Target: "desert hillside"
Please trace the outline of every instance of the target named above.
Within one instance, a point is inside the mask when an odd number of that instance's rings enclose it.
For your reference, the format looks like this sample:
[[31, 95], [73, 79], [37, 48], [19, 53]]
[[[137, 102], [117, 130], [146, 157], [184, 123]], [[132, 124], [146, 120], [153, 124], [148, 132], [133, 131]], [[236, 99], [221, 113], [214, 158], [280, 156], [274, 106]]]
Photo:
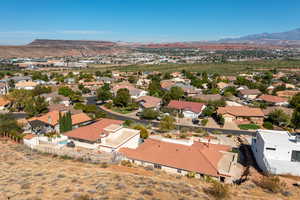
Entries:
[[[9, 141], [1, 139], [0, 144], [0, 199], [21, 200], [42, 200], [46, 199], [67, 200], [73, 199], [76, 200], [133, 199], [140, 200], [149, 199], [153, 200], [164, 199], [184, 200], [193, 199], [215, 199], [205, 191], [212, 185], [210, 183], [196, 179], [171, 175], [151, 169], [146, 169], [138, 167], [129, 167], [114, 165], [106, 166], [93, 164], [45, 155], [32, 152], [21, 145], [14, 144]], [[252, 181], [248, 181], [240, 186], [229, 186], [230, 199], [236, 200], [265, 199], [299, 199], [300, 193], [300, 189], [288, 185], [287, 192], [280, 194], [272, 194], [264, 191], [252, 182]]]

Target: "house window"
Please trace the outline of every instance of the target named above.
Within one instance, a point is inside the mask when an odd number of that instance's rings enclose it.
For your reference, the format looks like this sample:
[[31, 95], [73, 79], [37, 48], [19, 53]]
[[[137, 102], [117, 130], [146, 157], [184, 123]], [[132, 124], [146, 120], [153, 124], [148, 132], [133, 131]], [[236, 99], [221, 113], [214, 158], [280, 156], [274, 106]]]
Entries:
[[154, 168], [161, 169], [162, 168], [161, 165], [157, 164], [154, 164]]
[[177, 169], [177, 173], [180, 173], [181, 175], [181, 169]]
[[267, 147], [266, 150], [276, 151], [276, 148]]
[[291, 160], [293, 162], [300, 162], [300, 151], [292, 151], [292, 155]]

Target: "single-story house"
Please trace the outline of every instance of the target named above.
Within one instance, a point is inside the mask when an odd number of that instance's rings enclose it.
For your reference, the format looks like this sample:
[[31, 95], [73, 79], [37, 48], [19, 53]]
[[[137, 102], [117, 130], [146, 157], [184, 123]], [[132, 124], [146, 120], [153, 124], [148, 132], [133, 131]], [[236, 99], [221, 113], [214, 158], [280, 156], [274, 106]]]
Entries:
[[144, 96], [137, 98], [136, 101], [137, 102], [139, 103], [141, 109], [139, 110], [142, 110], [146, 108], [151, 108], [156, 110], [160, 110], [159, 109], [161, 105], [162, 99], [160, 98], [155, 97], [151, 96]]
[[125, 122], [124, 121], [109, 119], [104, 118], [96, 122], [86, 126], [81, 127], [65, 133], [69, 140], [71, 140], [76, 144], [74, 145], [90, 149], [96, 149], [107, 152], [112, 152], [117, 151], [121, 148], [125, 147], [130, 148], [137, 148], [140, 142], [140, 131], [133, 129], [125, 128], [121, 125]]
[[167, 172], [182, 175], [187, 175], [189, 172], [194, 173], [196, 178], [203, 178], [206, 176], [225, 182], [232, 182], [232, 172], [236, 162], [237, 157], [234, 153], [230, 153], [231, 147], [223, 145], [191, 141], [187, 141], [170, 139], [164, 139], [160, 140], [154, 139], [148, 139], [136, 149], [123, 148], [119, 151], [124, 155], [124, 160], [128, 160], [135, 164], [145, 166], [151, 166], [154, 168], [163, 170]]
[[221, 100], [224, 98], [219, 94], [200, 94], [193, 96], [194, 99], [198, 99], [202, 101], [208, 102], [211, 101], [216, 101]]
[[280, 97], [287, 98], [291, 98], [297, 94], [300, 93], [300, 91], [298, 90], [283, 90], [285, 91], [280, 91], [276, 92], [276, 95]]
[[218, 114], [223, 116], [224, 120], [229, 122], [236, 121], [243, 121], [248, 120], [254, 123], [259, 124], [263, 124], [264, 116], [264, 115], [263, 111], [259, 108], [253, 108], [245, 106], [226, 106], [224, 107], [219, 107], [217, 111]]
[[256, 100], [262, 101], [268, 104], [276, 106], [285, 106], [289, 104], [288, 101], [288, 99], [283, 97], [275, 96], [271, 95], [267, 95], [263, 94], [264, 95], [259, 96]]
[[285, 107], [279, 106], [270, 106], [262, 110], [265, 116], [266, 117], [270, 115], [270, 113], [276, 110], [281, 110], [286, 114], [291, 117], [292, 117], [293, 111], [293, 110], [294, 109]]
[[69, 97], [66, 97], [62, 95], [59, 95], [58, 92], [51, 92], [53, 93], [42, 94], [41, 96], [45, 98], [46, 102], [48, 102], [50, 104], [56, 104], [58, 103], [66, 105], [64, 106], [68, 106], [70, 105], [70, 101]]
[[15, 84], [15, 88], [18, 89], [33, 90], [38, 84], [38, 83], [31, 81], [22, 81], [24, 82], [19, 82]]
[[135, 87], [131, 84], [127, 83], [119, 83], [115, 85], [114, 85], [112, 89], [113, 92], [116, 96], [118, 90], [124, 88], [128, 89], [131, 96], [131, 98], [136, 99], [142, 96], [146, 96], [148, 93], [147, 91], [139, 89]]
[[257, 89], [244, 89], [239, 91], [239, 96], [244, 99], [250, 100], [254, 100], [256, 98], [258, 98], [256, 97], [262, 93]]
[[189, 118], [198, 118], [201, 114], [205, 107], [206, 107], [204, 103], [193, 102], [185, 101], [171, 100], [167, 107], [173, 109], [179, 110], [183, 112], [184, 117]]
[[[54, 131], [58, 133], [60, 132], [59, 121], [59, 119], [60, 111], [55, 110], [38, 117], [33, 117], [29, 119], [28, 120], [28, 121], [32, 128], [32, 132], [36, 134], [42, 134]], [[78, 113], [80, 114], [73, 114], [71, 115], [72, 123], [73, 128], [78, 128], [79, 126], [86, 125], [92, 122], [92, 120], [87, 114], [83, 113]], [[63, 114], [63, 112], [60, 113]]]

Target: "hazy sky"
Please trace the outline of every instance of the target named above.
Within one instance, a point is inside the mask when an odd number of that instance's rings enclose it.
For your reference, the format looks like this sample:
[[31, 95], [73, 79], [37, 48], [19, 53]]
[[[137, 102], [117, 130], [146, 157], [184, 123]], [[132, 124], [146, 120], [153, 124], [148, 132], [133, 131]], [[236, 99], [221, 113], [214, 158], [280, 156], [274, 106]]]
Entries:
[[236, 37], [251, 34], [265, 32], [277, 32], [286, 31], [291, 29], [300, 28], [300, 0], [1, 0], [0, 7], [0, 44], [25, 44], [37, 38], [54, 39], [70, 39], [103, 40], [139, 42], [163, 42], [180, 41], [213, 40], [228, 37]]

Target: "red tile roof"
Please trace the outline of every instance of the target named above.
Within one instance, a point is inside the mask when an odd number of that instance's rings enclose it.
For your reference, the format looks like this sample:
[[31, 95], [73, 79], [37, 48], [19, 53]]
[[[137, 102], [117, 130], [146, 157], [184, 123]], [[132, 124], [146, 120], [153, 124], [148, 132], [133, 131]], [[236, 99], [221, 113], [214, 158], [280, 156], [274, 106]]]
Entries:
[[175, 100], [171, 100], [167, 107], [175, 109], [180, 109], [187, 110], [191, 111], [195, 113], [200, 113], [202, 111], [203, 107], [206, 104], [196, 102], [180, 101]]
[[125, 123], [123, 121], [110, 119], [104, 118], [92, 124], [75, 129], [65, 133], [66, 136], [78, 139], [81, 139], [93, 142], [102, 137], [100, 136], [104, 134], [104, 128], [105, 128], [113, 124], [121, 124]]
[[273, 103], [279, 103], [288, 102], [288, 99], [281, 97], [271, 95], [267, 95], [263, 94], [265, 95], [261, 95], [258, 99], [268, 102]]
[[242, 89], [244, 90], [240, 90], [240, 93], [243, 95], [258, 95], [262, 93], [257, 89]]
[[129, 158], [137, 160], [159, 164], [170, 167], [174, 168], [181, 169], [188, 171], [196, 172], [213, 176], [217, 176], [220, 175], [218, 169], [218, 164], [223, 155], [222, 151], [229, 151], [231, 147], [223, 145], [210, 144], [195, 142], [190, 146], [161, 141], [153, 139], [148, 139], [136, 149], [123, 148], [119, 151]]

